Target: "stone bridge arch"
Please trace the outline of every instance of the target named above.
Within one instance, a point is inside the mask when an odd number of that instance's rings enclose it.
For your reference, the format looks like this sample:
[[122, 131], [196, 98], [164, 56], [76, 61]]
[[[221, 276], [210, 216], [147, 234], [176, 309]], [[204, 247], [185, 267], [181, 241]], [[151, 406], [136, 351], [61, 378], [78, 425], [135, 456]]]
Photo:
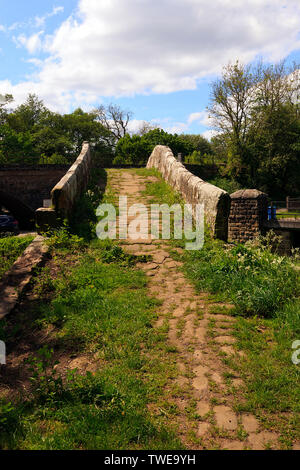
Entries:
[[[38, 165], [33, 167], [14, 165], [0, 166], [0, 204], [7, 208], [16, 218], [19, 222], [21, 228], [43, 227], [44, 222], [47, 226], [57, 225], [58, 217], [68, 218], [71, 213], [78, 198], [87, 186], [92, 165], [92, 160], [89, 143], [83, 142], [81, 153], [71, 167], [68, 165]], [[52, 207], [44, 206], [44, 201], [50, 202]], [[49, 225], [49, 216], [52, 222]]]
[[14, 217], [18, 220], [20, 228], [25, 229], [30, 229], [34, 228], [35, 211], [26, 204], [20, 199], [11, 193], [0, 190], [0, 206], [3, 206], [12, 213]]

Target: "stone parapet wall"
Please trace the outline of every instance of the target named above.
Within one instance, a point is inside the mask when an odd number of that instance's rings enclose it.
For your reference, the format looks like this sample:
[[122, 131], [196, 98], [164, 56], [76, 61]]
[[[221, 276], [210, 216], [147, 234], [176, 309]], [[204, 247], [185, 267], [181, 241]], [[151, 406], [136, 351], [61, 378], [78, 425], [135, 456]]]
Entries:
[[254, 189], [249, 189], [247, 190], [239, 190], [231, 195], [231, 206], [228, 224], [228, 240], [236, 242], [245, 242], [252, 239], [265, 232], [264, 225], [267, 218], [268, 199], [266, 194]]
[[51, 191], [52, 204], [55, 211], [66, 218], [71, 213], [74, 203], [78, 197], [84, 190], [88, 183], [91, 166], [91, 156], [89, 142], [84, 142], [83, 144], [81, 153], [74, 163], [67, 172]]
[[158, 145], [154, 149], [147, 163], [147, 168], [155, 168], [159, 170], [165, 180], [182, 195], [186, 202], [193, 205], [204, 203], [205, 220], [213, 236], [223, 240], [227, 240], [228, 228], [228, 219], [230, 208], [230, 197], [228, 193], [221, 189], [204, 181], [191, 173], [185, 168], [183, 164], [176, 160], [170, 148], [165, 146]]
[[74, 163], [60, 180], [54, 187], [51, 192], [52, 207], [48, 209], [44, 208], [39, 208], [36, 212], [36, 221], [39, 229], [45, 230], [47, 226], [52, 227], [57, 225], [57, 219], [63, 219], [69, 217], [76, 201], [85, 189], [88, 183], [92, 162], [89, 142], [83, 142], [82, 151]]

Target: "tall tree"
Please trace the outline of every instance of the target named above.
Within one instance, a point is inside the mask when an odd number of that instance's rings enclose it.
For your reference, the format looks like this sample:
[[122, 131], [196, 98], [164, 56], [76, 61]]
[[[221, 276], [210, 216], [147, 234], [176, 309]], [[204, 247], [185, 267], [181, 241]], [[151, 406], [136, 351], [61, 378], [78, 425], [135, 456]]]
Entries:
[[[299, 106], [300, 84], [299, 65], [295, 64], [288, 68], [284, 62], [274, 65], [265, 65], [261, 62], [255, 65], [245, 66], [237, 62], [224, 68], [222, 77], [212, 84], [211, 101], [209, 111], [217, 129], [221, 132], [223, 142], [226, 146], [227, 158], [227, 173], [236, 178], [242, 185], [259, 187], [272, 193], [276, 185], [277, 191], [283, 191], [287, 186], [285, 182], [289, 178], [291, 165], [298, 168], [299, 156]], [[272, 189], [272, 179], [277, 182]]]
[[7, 118], [9, 124], [11, 128], [18, 132], [23, 132], [32, 131], [33, 127], [39, 124], [41, 120], [50, 112], [45, 106], [42, 100], [39, 99], [37, 95], [33, 94], [29, 94], [26, 101], [22, 104], [16, 108], [14, 112], [9, 114]]
[[223, 68], [223, 73], [221, 78], [212, 83], [211, 87], [210, 106], [208, 107], [209, 115], [212, 119], [215, 127], [218, 131], [228, 136], [228, 171], [231, 175], [236, 177], [240, 175], [247, 160], [247, 148], [246, 141], [250, 123], [250, 114], [255, 98], [255, 89], [258, 79], [257, 71], [250, 66], [246, 66], [237, 61], [234, 65], [230, 64]]
[[117, 105], [110, 104], [107, 106], [102, 105], [95, 109], [94, 113], [97, 119], [114, 137], [115, 143], [120, 139], [125, 136], [128, 132], [128, 125], [132, 115], [132, 111], [123, 110]]

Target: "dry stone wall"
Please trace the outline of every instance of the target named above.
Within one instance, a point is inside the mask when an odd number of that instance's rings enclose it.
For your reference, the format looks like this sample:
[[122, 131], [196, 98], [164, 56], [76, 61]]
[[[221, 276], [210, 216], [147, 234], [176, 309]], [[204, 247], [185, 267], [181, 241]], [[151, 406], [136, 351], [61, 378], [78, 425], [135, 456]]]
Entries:
[[147, 163], [147, 168], [155, 168], [159, 170], [165, 180], [182, 195], [186, 202], [193, 205], [204, 203], [205, 220], [213, 236], [223, 240], [227, 240], [228, 230], [228, 220], [230, 208], [230, 197], [228, 193], [221, 189], [204, 181], [191, 173], [185, 168], [183, 164], [176, 160], [170, 148], [165, 146], [158, 145], [154, 149]]

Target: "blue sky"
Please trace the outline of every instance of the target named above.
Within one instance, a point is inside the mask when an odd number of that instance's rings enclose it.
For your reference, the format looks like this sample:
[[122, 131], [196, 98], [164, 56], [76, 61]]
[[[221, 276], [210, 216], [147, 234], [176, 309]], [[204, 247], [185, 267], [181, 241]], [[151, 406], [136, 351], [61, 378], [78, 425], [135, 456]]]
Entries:
[[300, 60], [300, 0], [196, 0], [42, 0], [0, 0], [0, 94], [13, 93], [16, 106], [24, 101], [29, 92], [36, 93], [50, 109], [68, 113], [77, 107], [89, 110], [101, 103], [106, 104], [112, 102], [133, 111], [132, 129], [137, 129], [142, 121], [150, 121], [172, 132], [201, 133], [208, 137], [211, 133], [206, 109], [209, 99], [209, 83], [220, 74], [223, 66], [238, 59], [247, 64], [260, 56], [270, 63], [286, 58], [288, 62]]

